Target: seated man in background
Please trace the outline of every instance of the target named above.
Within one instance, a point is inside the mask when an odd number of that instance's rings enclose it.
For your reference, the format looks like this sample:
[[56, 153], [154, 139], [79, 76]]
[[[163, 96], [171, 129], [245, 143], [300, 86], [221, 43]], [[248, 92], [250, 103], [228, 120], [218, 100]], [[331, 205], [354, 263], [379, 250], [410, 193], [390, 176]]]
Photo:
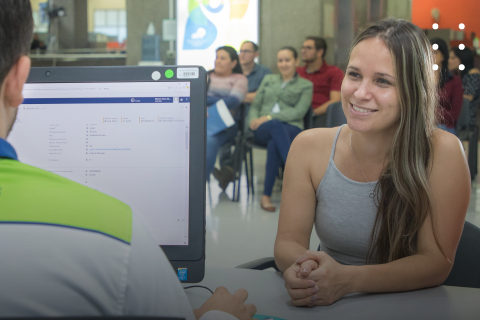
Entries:
[[[243, 100], [245, 113], [241, 114], [239, 111], [235, 115], [235, 120], [238, 122], [242, 122], [248, 113], [249, 108], [255, 97], [257, 91], [265, 75], [273, 73], [269, 68], [255, 62], [255, 59], [258, 58], [259, 54], [258, 46], [252, 41], [246, 41], [241, 44], [239, 59], [243, 73], [247, 77], [248, 83], [248, 92]], [[233, 164], [234, 160], [231, 150], [234, 142], [232, 141], [221, 148], [219, 158], [220, 156], [220, 170], [215, 168], [213, 171], [214, 176], [219, 181], [219, 185], [224, 191], [228, 185], [234, 178], [234, 173]]]
[[319, 37], [310, 36], [304, 41], [301, 52], [302, 59], [307, 65], [297, 68], [297, 71], [300, 76], [313, 82], [314, 86], [312, 105], [314, 115], [313, 128], [326, 127], [326, 115], [327, 107], [332, 103], [340, 101], [340, 90], [344, 75], [342, 71], [338, 67], [327, 65], [324, 59], [327, 50], [327, 46], [325, 40]]
[[161, 249], [157, 246], [147, 230], [127, 205], [113, 198], [54, 174], [19, 162], [14, 149], [6, 140], [16, 118], [17, 111], [23, 100], [22, 91], [30, 70], [30, 59], [26, 56], [29, 52], [33, 28], [32, 12], [29, 0], [0, 0], [0, 131], [0, 243], [0, 271], [0, 317], [83, 316], [122, 315], [179, 317], [187, 319], [250, 319], [257, 309], [252, 305], [243, 305], [248, 293], [241, 288], [233, 296], [224, 288], [218, 288], [213, 295], [200, 309], [192, 310], [186, 295], [172, 267]]

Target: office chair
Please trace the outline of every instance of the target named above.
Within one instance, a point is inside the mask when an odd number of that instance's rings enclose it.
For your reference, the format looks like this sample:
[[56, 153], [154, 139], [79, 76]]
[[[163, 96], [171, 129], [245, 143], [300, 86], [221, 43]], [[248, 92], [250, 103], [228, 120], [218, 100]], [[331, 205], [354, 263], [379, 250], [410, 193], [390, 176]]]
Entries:
[[[238, 112], [240, 113], [238, 119], [239, 131], [235, 140], [235, 146], [233, 155], [234, 163], [233, 167], [234, 171], [233, 192], [232, 201], [239, 201], [240, 191], [240, 181], [242, 174], [242, 168], [243, 160], [246, 156], [245, 143], [245, 135], [248, 130], [246, 130], [246, 106], [242, 103], [239, 108]], [[247, 194], [249, 194], [249, 189], [250, 184], [249, 180], [248, 169], [246, 162], [245, 163], [245, 167], [247, 182]]]
[[[239, 169], [238, 175], [236, 175], [234, 183], [234, 196], [235, 202], [239, 200], [240, 187], [241, 167], [243, 162], [245, 165], [245, 169], [247, 180], [247, 195], [250, 195], [250, 189], [252, 195], [255, 194], [254, 189], [254, 183], [253, 179], [254, 175], [253, 160], [253, 149], [259, 149], [266, 150], [267, 148], [254, 142], [253, 138], [250, 131], [246, 130], [243, 135], [243, 139], [238, 143], [239, 151], [235, 160], [236, 165]], [[304, 123], [304, 130], [312, 129], [313, 123], [313, 109], [310, 107], [305, 115], [303, 119]], [[235, 198], [235, 190], [237, 190], [237, 194]], [[237, 144], [236, 149], [237, 151]]]
[[458, 246], [453, 267], [448, 277], [442, 285], [465, 287], [480, 288], [480, 228], [466, 221], [465, 222], [463, 232]]
[[326, 127], [331, 128], [335, 127], [340, 126], [347, 123], [347, 120], [345, 114], [344, 114], [341, 101], [337, 102], [335, 102], [331, 104], [327, 107], [326, 118]]
[[[275, 262], [274, 258], [272, 257], [265, 257], [267, 258], [262, 258], [251, 261], [240, 265], [235, 268], [247, 269], [260, 270], [264, 270], [270, 268], [274, 268], [277, 272], [280, 271]], [[321, 251], [321, 246], [319, 245], [317, 249], [317, 251]]]

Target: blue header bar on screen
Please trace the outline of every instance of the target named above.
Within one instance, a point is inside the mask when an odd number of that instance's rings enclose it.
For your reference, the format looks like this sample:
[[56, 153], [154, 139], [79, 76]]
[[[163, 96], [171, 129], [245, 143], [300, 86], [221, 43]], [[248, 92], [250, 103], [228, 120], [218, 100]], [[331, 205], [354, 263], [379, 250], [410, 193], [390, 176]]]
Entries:
[[[124, 97], [119, 98], [109, 97], [98, 97], [94, 98], [25, 98], [22, 104], [101, 104], [114, 103], [118, 104], [141, 103], [173, 103], [173, 97], [134, 97], [130, 98]], [[183, 97], [183, 99], [188, 99], [188, 101], [184, 100], [183, 102], [190, 102], [190, 99]]]

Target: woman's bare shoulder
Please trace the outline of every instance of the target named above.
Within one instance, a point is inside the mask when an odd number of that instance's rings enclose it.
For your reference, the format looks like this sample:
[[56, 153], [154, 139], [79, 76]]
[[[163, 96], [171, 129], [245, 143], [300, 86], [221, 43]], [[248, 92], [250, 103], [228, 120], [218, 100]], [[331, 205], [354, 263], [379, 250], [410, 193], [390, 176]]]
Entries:
[[291, 146], [289, 154], [299, 162], [308, 163], [309, 168], [310, 166], [316, 167], [324, 162], [327, 163], [330, 156], [332, 145], [339, 128], [340, 127], [334, 128], [318, 128], [306, 130], [302, 132], [296, 137]]
[[334, 139], [340, 127], [336, 127], [334, 128], [318, 128], [306, 130], [300, 133], [295, 139], [293, 143], [297, 144], [301, 148], [306, 148], [311, 149], [322, 150], [325, 148], [331, 148]]
[[455, 135], [448, 132], [440, 129], [436, 129], [432, 137], [432, 142], [434, 150], [434, 155], [439, 154], [439, 155], [451, 152], [461, 152], [463, 149], [462, 145], [459, 139]]
[[462, 144], [458, 138], [454, 135], [445, 131], [440, 129], [436, 129], [432, 137], [433, 151], [433, 169], [441, 170], [446, 169], [452, 169], [456, 166], [466, 166], [466, 159], [464, 149]]

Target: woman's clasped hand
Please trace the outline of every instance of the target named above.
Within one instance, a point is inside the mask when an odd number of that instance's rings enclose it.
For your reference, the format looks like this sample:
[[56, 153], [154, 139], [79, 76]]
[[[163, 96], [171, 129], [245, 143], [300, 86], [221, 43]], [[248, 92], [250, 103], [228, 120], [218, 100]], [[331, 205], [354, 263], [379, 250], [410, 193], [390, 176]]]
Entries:
[[253, 131], [257, 130], [257, 129], [259, 126], [269, 120], [268, 119], [266, 116], [262, 116], [262, 117], [255, 119], [252, 120], [249, 127]]
[[348, 266], [343, 265], [337, 262], [326, 253], [321, 251], [308, 251], [303, 255], [291, 266], [284, 273], [285, 286], [294, 306], [305, 306], [309, 307], [318, 306], [331, 305], [345, 295], [353, 292], [351, 277]]

